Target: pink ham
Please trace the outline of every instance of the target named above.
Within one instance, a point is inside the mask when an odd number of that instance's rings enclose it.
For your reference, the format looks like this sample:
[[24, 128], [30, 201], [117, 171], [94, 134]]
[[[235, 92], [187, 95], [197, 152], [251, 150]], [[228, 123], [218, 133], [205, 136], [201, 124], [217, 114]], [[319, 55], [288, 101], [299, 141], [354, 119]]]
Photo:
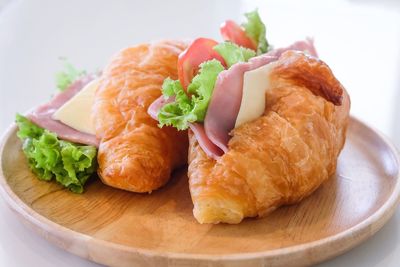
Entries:
[[59, 121], [52, 119], [52, 115], [65, 103], [78, 93], [84, 86], [95, 78], [92, 76], [87, 76], [75, 82], [64, 91], [60, 93], [53, 97], [51, 101], [38, 107], [30, 114], [28, 114], [28, 118], [33, 122], [41, 127], [46, 129], [57, 134], [61, 139], [69, 141], [76, 143], [92, 145], [98, 147], [99, 142], [94, 135], [89, 134], [78, 131], [64, 124]]
[[[246, 63], [239, 63], [234, 65], [229, 69], [224, 71], [219, 74], [207, 112], [204, 125], [206, 135], [200, 135], [196, 137], [200, 144], [213, 144], [217, 146], [225, 152], [228, 150], [228, 143], [230, 139], [229, 133], [234, 127], [238, 113], [239, 113], [242, 95], [244, 72], [256, 69], [273, 61], [277, 60], [282, 53], [289, 50], [307, 51], [310, 55], [318, 57], [312, 39], [309, 38], [304, 41], [299, 41], [286, 48], [281, 48], [273, 50], [266, 54], [253, 58]], [[216, 149], [209, 147], [201, 146], [208, 155], [213, 158], [217, 158], [218, 154], [209, 154]], [[208, 138], [210, 140], [200, 140], [204, 138]]]
[[176, 97], [168, 97], [167, 99], [162, 95], [154, 101], [149, 107], [147, 111], [147, 112], [154, 120], [158, 120], [158, 114], [161, 108], [165, 105], [169, 103], [174, 102], [175, 98]]
[[197, 141], [198, 141], [200, 146], [207, 155], [212, 158], [216, 160], [225, 153], [224, 152], [223, 150], [222, 150], [209, 139], [206, 134], [203, 124], [199, 123], [190, 123], [189, 126], [192, 131], [196, 137]]
[[283, 53], [289, 50], [303, 51], [308, 54], [315, 57], [318, 57], [314, 44], [314, 40], [311, 38], [306, 38], [306, 40], [298, 41], [289, 46], [288, 47], [275, 49], [269, 52], [268, 55], [275, 56], [279, 58]]
[[233, 129], [239, 112], [242, 96], [242, 91], [244, 75], [245, 71], [253, 70], [276, 60], [278, 59], [265, 54], [265, 55], [254, 58], [246, 63], [238, 63], [234, 65], [229, 69], [221, 72], [218, 76], [210, 103], [207, 112], [204, 123], [205, 131], [206, 135], [210, 140], [214, 144], [226, 153], [228, 150], [229, 132]]

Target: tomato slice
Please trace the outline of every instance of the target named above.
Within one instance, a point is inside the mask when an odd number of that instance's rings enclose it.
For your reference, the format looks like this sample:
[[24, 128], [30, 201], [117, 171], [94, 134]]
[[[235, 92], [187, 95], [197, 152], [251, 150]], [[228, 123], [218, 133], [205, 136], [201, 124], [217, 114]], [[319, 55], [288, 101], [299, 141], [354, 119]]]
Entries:
[[178, 73], [179, 79], [185, 90], [192, 80], [192, 79], [197, 73], [199, 69], [199, 65], [208, 60], [215, 59], [219, 60], [226, 68], [225, 60], [212, 48], [219, 43], [214, 40], [206, 38], [199, 38], [194, 40], [188, 48], [179, 55], [178, 62]]
[[220, 32], [224, 40], [227, 40], [232, 42], [240, 46], [241, 46], [254, 50], [258, 49], [257, 48], [257, 44], [250, 38], [246, 35], [246, 33], [242, 27], [241, 27], [235, 22], [231, 20], [227, 20], [222, 24], [220, 28]]

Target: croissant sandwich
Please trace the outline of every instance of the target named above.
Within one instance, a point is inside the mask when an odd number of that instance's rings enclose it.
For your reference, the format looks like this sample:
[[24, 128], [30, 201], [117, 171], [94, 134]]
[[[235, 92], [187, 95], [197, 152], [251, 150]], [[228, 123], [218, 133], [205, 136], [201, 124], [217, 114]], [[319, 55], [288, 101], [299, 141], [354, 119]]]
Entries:
[[178, 56], [186, 46], [179, 42], [162, 42], [160, 43], [140, 45], [126, 49], [117, 54], [112, 61], [105, 69], [100, 79], [98, 89], [95, 95], [93, 111], [96, 135], [100, 140], [98, 155], [98, 173], [104, 183], [111, 186], [135, 192], [150, 192], [165, 184], [169, 179], [173, 169], [186, 164], [187, 154], [187, 133], [178, 131], [170, 127], [159, 128], [154, 120], [148, 115], [147, 110], [150, 104], [161, 95], [161, 84], [166, 77], [178, 77], [176, 68]]
[[38, 107], [26, 117], [17, 114], [17, 122], [20, 129], [18, 135], [24, 142], [23, 148], [31, 168], [40, 179], [48, 181], [54, 179], [74, 192], [81, 193], [85, 183], [93, 173], [97, 172], [104, 183], [114, 187], [135, 192], [150, 192], [162, 186], [169, 180], [171, 172], [176, 168], [187, 163], [188, 138], [186, 131], [178, 131], [171, 127], [160, 128], [147, 112], [149, 105], [161, 95], [161, 86], [165, 77], [177, 78], [177, 62], [179, 54], [186, 48], [187, 44], [180, 41], [164, 41], [148, 44], [144, 44], [128, 48], [117, 53], [102, 73], [87, 74], [74, 68], [69, 64], [66, 65], [66, 71], [58, 75], [58, 87], [62, 90], [50, 102]]
[[[212, 40], [203, 38], [196, 39], [179, 58], [178, 65], [187, 66], [179, 76], [179, 80], [165, 79], [163, 86], [164, 103], [159, 105], [157, 116], [153, 116], [163, 125], [171, 125], [179, 129], [189, 128], [189, 165], [188, 169], [189, 187], [194, 207], [193, 213], [199, 223], [239, 223], [246, 217], [264, 216], [280, 206], [299, 202], [312, 193], [335, 172], [338, 156], [344, 145], [349, 116], [350, 100], [346, 91], [326, 64], [319, 59], [311, 39], [297, 42], [286, 48], [270, 49], [264, 37], [253, 38], [247, 31], [246, 25], [242, 28], [228, 20], [221, 28], [221, 32], [226, 41], [219, 44]], [[246, 14], [250, 22], [258, 14]]]
[[349, 97], [327, 66], [322, 61], [294, 51], [288, 51], [281, 56], [278, 61], [272, 63], [264, 78], [270, 81], [265, 95], [266, 101], [265, 110], [261, 117], [243, 124], [232, 130], [227, 152], [216, 161], [207, 155], [200, 146], [195, 136], [191, 133], [189, 156], [189, 176], [190, 190], [194, 206], [194, 214], [199, 223], [238, 223], [245, 217], [264, 216], [281, 205], [296, 203], [309, 195], [335, 172], [337, 158], [344, 144], [349, 112]]

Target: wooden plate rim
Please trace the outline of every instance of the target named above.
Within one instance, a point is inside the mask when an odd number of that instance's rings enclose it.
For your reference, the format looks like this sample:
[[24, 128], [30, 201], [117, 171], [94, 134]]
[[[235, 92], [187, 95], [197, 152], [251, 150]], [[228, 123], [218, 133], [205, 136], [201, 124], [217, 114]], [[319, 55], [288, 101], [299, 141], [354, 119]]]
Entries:
[[[89, 240], [95, 240], [102, 247], [109, 248], [150, 257], [162, 257], [179, 260], [191, 260], [195, 259], [199, 260], [222, 261], [265, 259], [273, 258], [277, 256], [287, 256], [302, 253], [311, 249], [322, 249], [331, 245], [350, 236], [363, 236], [351, 244], [340, 252], [344, 252], [358, 244], [378, 231], [389, 219], [393, 214], [400, 201], [400, 172], [396, 174], [397, 180], [391, 195], [381, 207], [370, 216], [361, 222], [335, 235], [311, 242], [293, 246], [265, 251], [259, 252], [252, 252], [225, 254], [221, 255], [167, 252], [162, 252], [139, 248], [136, 248], [114, 243], [96, 238], [73, 230], [58, 224], [43, 216], [32, 209], [15, 194], [6, 181], [2, 166], [0, 165], [0, 193], [10, 207], [28, 222], [43, 230], [40, 234], [48, 233], [56, 237], [61, 237], [67, 240], [82, 242]], [[397, 166], [400, 164], [400, 159], [398, 151], [384, 135], [374, 128], [369, 126], [360, 119], [351, 116], [351, 121], [358, 124], [377, 135], [390, 149], [390, 151]], [[4, 133], [0, 140], [0, 163], [2, 165], [3, 151], [5, 146], [11, 135], [15, 134], [16, 128], [16, 124], [12, 123]], [[69, 251], [75, 254], [82, 256], [74, 251]], [[367, 233], [363, 232], [367, 229], [371, 230]], [[331, 256], [339, 254], [332, 252]]]

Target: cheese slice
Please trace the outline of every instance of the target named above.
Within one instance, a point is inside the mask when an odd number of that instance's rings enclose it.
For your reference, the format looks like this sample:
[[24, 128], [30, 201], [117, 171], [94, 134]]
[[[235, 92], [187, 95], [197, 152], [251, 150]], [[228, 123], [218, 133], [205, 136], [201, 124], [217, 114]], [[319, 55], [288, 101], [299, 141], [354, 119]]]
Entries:
[[244, 73], [243, 85], [242, 98], [240, 107], [238, 115], [235, 124], [235, 128], [245, 123], [255, 119], [261, 116], [264, 112], [266, 103], [265, 100], [265, 93], [269, 86], [269, 72], [272, 64], [268, 64], [258, 68]]
[[95, 134], [94, 125], [91, 116], [92, 108], [94, 101], [94, 96], [97, 89], [99, 85], [99, 79], [90, 82], [78, 93], [68, 101], [55, 112], [52, 117], [53, 119], [58, 120], [76, 130], [86, 133], [91, 134]]

